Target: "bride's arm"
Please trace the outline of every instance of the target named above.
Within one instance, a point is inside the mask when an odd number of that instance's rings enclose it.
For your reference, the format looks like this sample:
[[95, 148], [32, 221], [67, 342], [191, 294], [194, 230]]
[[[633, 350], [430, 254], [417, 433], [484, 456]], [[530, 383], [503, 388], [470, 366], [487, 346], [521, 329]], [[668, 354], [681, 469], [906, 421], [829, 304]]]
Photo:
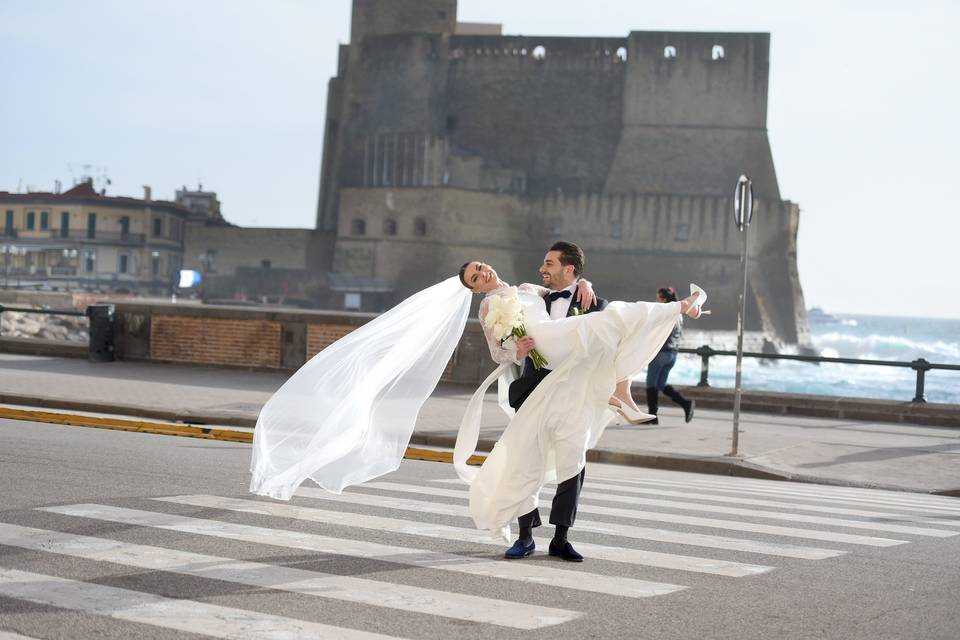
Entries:
[[517, 286], [518, 290], [524, 291], [539, 296], [537, 297], [542, 297], [550, 293], [550, 289], [542, 286], [530, 283], [523, 283]]
[[484, 334], [492, 359], [498, 363], [516, 362], [523, 359], [518, 359], [516, 339], [511, 338], [503, 342], [493, 336], [483, 322], [489, 307], [489, 297], [481, 302], [479, 310], [479, 316]]

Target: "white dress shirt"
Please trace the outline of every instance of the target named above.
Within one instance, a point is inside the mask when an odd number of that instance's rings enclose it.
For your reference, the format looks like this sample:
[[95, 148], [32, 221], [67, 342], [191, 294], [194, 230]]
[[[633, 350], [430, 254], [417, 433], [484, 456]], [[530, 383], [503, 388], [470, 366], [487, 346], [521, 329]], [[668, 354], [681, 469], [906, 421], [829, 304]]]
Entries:
[[567, 317], [570, 306], [576, 293], [578, 282], [575, 282], [564, 289], [558, 290], [559, 291], [570, 291], [572, 295], [568, 298], [558, 298], [553, 302], [551, 303], [550, 312], [551, 319], [558, 319]]

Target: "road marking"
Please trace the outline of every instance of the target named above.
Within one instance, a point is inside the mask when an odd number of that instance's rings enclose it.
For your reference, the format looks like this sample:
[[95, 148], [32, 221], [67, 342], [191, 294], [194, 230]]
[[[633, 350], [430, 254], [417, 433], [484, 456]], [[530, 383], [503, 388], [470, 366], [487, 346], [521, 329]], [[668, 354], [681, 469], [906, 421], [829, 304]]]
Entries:
[[272, 639], [333, 637], [349, 640], [389, 640], [395, 637], [278, 616], [188, 600], [175, 599], [126, 589], [10, 569], [0, 568], [0, 595], [21, 600], [191, 633], [234, 640], [241, 638], [268, 638]]
[[329, 554], [352, 556], [423, 568], [450, 571], [485, 577], [502, 579], [636, 598], [657, 596], [685, 589], [685, 586], [632, 579], [536, 565], [531, 563], [515, 563], [498, 559], [480, 558], [352, 540], [346, 540], [301, 532], [266, 528], [183, 516], [92, 504], [39, 508], [39, 510], [67, 515], [223, 538], [253, 543], [299, 549]]
[[914, 493], [869, 489], [854, 489], [824, 485], [784, 483], [767, 481], [752, 481], [746, 478], [737, 483], [724, 482], [721, 478], [716, 481], [692, 480], [603, 478], [603, 480], [620, 483], [687, 488], [696, 488], [740, 494], [754, 495], [758, 493], [801, 499], [829, 502], [859, 503], [873, 505], [879, 504], [888, 509], [919, 510], [927, 511], [931, 510], [960, 513], [960, 501], [954, 498]]
[[[883, 547], [905, 544], [909, 541], [818, 530], [786, 527], [701, 517], [604, 507], [588, 504], [580, 504], [577, 512], [613, 516], [635, 520], [654, 521], [767, 534], [780, 536], [802, 538], [861, 545]], [[468, 517], [466, 506], [446, 504], [354, 492], [338, 496], [319, 489], [301, 487], [296, 494], [300, 496], [337, 502], [342, 502], [389, 508]], [[581, 527], [581, 521], [578, 517], [576, 527]], [[466, 499], [466, 492], [462, 492], [462, 498]], [[603, 524], [593, 521], [590, 525]], [[405, 491], [401, 488], [393, 488], [397, 491]], [[391, 483], [393, 487], [404, 486]], [[430, 493], [430, 487], [423, 493]], [[421, 487], [416, 487], [418, 494]]]
[[390, 583], [194, 553], [0, 523], [0, 544], [38, 551], [113, 563], [155, 571], [162, 571], [309, 595], [469, 621], [528, 630], [559, 624], [581, 617], [582, 613]]
[[[639, 506], [704, 512], [801, 523], [817, 524], [836, 527], [860, 529], [910, 535], [945, 538], [958, 535], [960, 532], [940, 529], [864, 521], [791, 513], [785, 513], [707, 504], [683, 502], [631, 496], [623, 496], [587, 491], [582, 491], [581, 498]], [[552, 494], [552, 490], [543, 492], [547, 495]]]
[[631, 494], [646, 494], [661, 497], [671, 497], [690, 500], [705, 500], [713, 502], [760, 506], [843, 515], [877, 518], [920, 524], [933, 524], [943, 526], [960, 526], [960, 514], [955, 521], [950, 521], [922, 518], [916, 516], [886, 512], [852, 509], [819, 505], [812, 505], [772, 500], [753, 499], [739, 496], [721, 496], [705, 493], [673, 491], [658, 487], [625, 486], [600, 483], [591, 481], [588, 486], [592, 490], [616, 491]]
[[[222, 509], [227, 510], [378, 530], [449, 540], [460, 540], [504, 549], [504, 543], [491, 540], [489, 534], [478, 530], [337, 511], [333, 511], [264, 501], [227, 498], [205, 495], [192, 495], [158, 498], [154, 499], [166, 502]], [[734, 577], [743, 577], [772, 571], [773, 567], [633, 549], [577, 542], [577, 549], [591, 558], [633, 564]]]

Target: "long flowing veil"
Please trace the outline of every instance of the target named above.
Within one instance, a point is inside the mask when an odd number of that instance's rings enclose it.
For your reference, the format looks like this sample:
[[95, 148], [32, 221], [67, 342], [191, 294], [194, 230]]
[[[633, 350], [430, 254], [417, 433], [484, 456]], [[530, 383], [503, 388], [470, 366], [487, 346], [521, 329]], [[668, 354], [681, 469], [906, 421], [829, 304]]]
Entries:
[[309, 478], [330, 492], [339, 493], [345, 488], [398, 469], [414, 428], [418, 412], [436, 386], [461, 337], [469, 311], [471, 294], [455, 276], [417, 293], [323, 350], [299, 369], [268, 401], [260, 413], [254, 434], [250, 492], [288, 501], [298, 486]]

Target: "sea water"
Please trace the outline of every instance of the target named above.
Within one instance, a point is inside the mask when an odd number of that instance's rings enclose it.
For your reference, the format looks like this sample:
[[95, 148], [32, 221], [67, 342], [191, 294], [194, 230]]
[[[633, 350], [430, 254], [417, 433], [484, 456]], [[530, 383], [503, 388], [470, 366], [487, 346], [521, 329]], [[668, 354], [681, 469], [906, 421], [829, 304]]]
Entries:
[[[960, 365], [960, 320], [840, 314], [832, 315], [811, 315], [811, 334], [814, 351], [821, 356], [910, 362], [921, 357], [931, 363]], [[743, 389], [908, 401], [914, 398], [916, 387], [916, 372], [909, 368], [826, 363], [814, 364], [792, 361], [776, 361], [745, 358], [743, 362]], [[960, 404], [960, 371], [933, 370], [926, 373], [925, 395], [928, 402]], [[716, 349], [736, 351], [736, 334], [732, 332], [699, 332], [694, 330], [695, 322], [687, 320], [681, 346], [692, 348], [707, 344]], [[700, 379], [701, 357], [691, 354], [681, 354], [670, 376], [671, 384], [695, 385]], [[709, 382], [712, 387], [733, 387], [735, 378], [735, 357], [712, 356], [709, 362]], [[755, 341], [744, 350], [757, 350]]]

